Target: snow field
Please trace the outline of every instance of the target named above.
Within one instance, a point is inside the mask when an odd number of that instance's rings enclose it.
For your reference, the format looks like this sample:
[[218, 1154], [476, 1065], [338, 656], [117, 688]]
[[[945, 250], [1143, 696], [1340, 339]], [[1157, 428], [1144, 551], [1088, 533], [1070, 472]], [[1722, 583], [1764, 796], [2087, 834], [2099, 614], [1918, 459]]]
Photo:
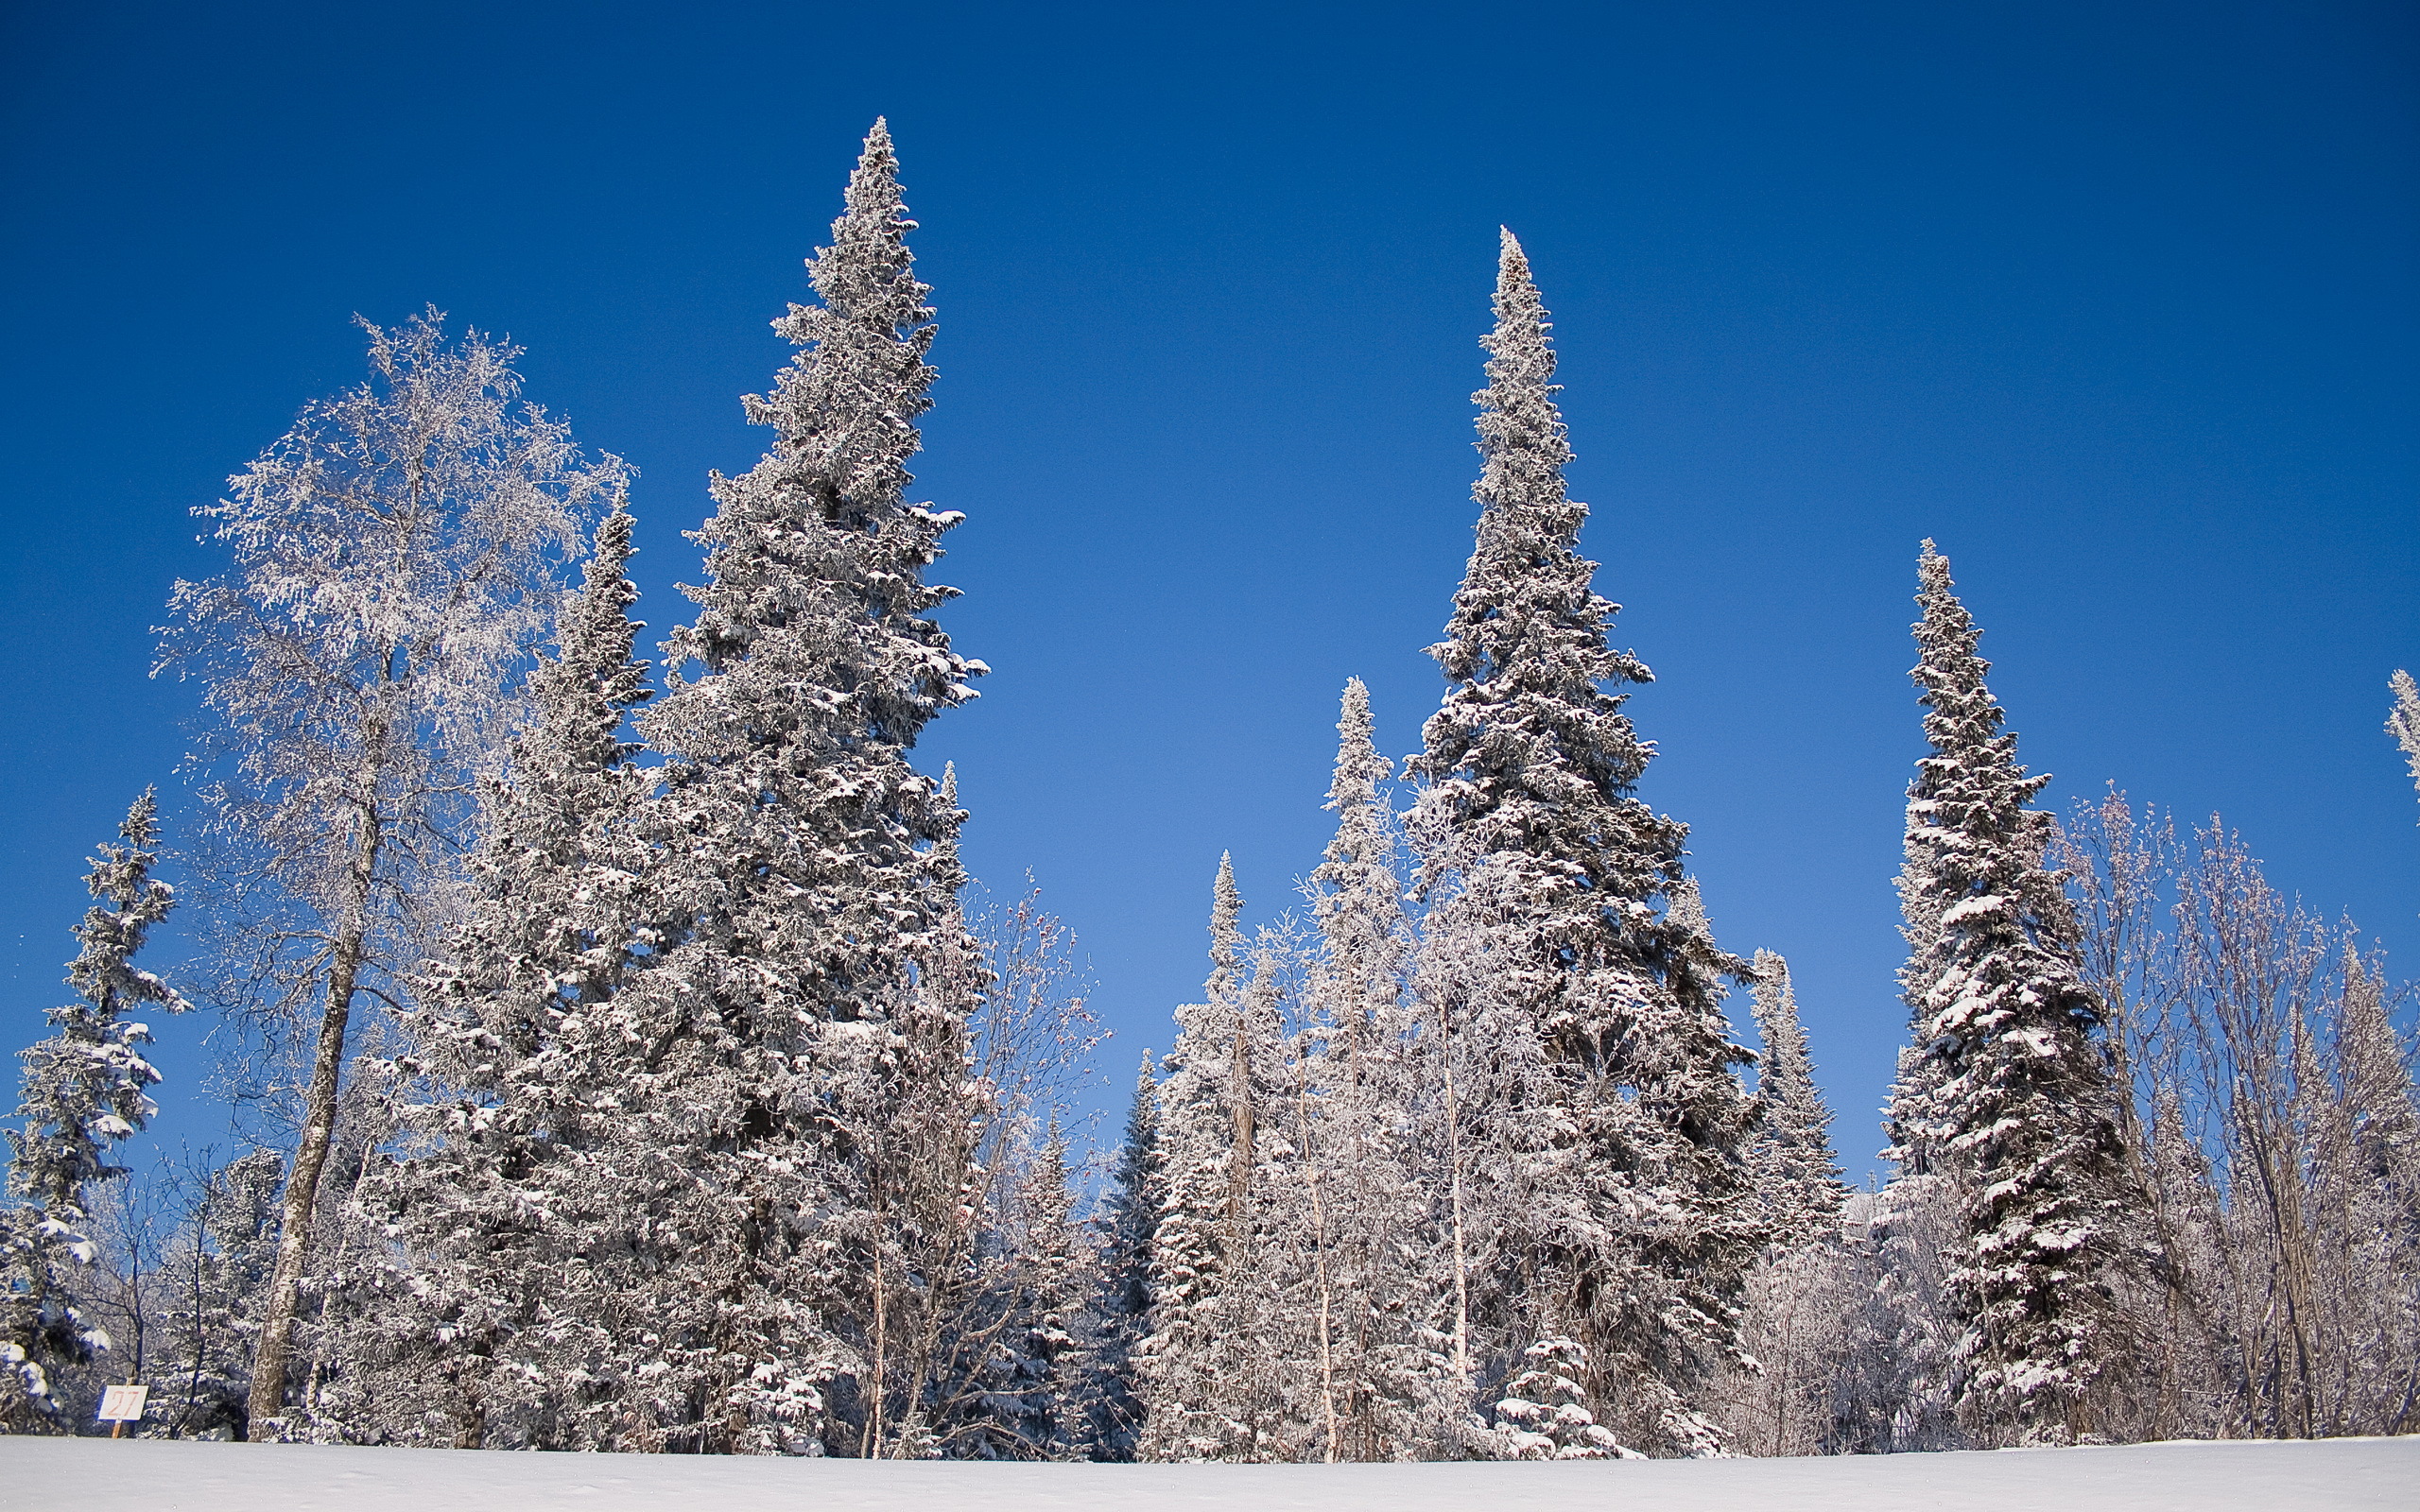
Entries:
[[0, 1506], [15, 1512], [82, 1504], [105, 1486], [111, 1506], [146, 1512], [268, 1512], [326, 1507], [350, 1512], [429, 1512], [433, 1507], [649, 1512], [677, 1507], [814, 1508], [819, 1512], [922, 1512], [977, 1504], [990, 1512], [1450, 1512], [1514, 1506], [1529, 1512], [1999, 1512], [2024, 1508], [2064, 1512], [2292, 1512], [2308, 1509], [2410, 1509], [2420, 1504], [2420, 1437], [2280, 1442], [2176, 1443], [2104, 1448], [1750, 1460], [1304, 1466], [1022, 1464], [629, 1455], [530, 1454], [426, 1450], [0, 1437]]

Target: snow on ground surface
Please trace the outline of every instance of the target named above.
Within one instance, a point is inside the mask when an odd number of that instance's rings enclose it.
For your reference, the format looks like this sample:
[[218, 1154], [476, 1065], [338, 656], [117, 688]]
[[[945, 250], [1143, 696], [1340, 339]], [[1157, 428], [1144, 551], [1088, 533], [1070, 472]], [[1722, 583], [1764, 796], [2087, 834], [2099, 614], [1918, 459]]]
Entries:
[[601, 1512], [666, 1512], [681, 1508], [813, 1509], [817, 1512], [933, 1512], [977, 1505], [987, 1512], [1973, 1512], [2038, 1508], [2049, 1512], [2296, 1512], [2308, 1508], [2420, 1508], [2420, 1437], [2273, 1443], [2181, 1443], [2113, 1448], [1763, 1460], [1345, 1466], [1026, 1465], [500, 1452], [0, 1437], [0, 1507], [14, 1512], [102, 1505], [143, 1512], [268, 1512], [319, 1507], [353, 1512], [463, 1512], [490, 1508]]

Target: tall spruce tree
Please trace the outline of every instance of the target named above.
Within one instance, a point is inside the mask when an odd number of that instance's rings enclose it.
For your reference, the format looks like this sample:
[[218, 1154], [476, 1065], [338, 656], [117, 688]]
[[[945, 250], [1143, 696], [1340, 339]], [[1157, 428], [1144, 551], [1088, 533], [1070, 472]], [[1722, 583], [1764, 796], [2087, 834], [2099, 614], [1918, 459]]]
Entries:
[[2083, 978], [2064, 875], [2044, 866], [2052, 818], [2026, 806], [2049, 779], [2025, 773], [1977, 651], [1979, 632], [1954, 593], [1947, 560], [1926, 541], [1920, 562], [1917, 682], [1929, 748], [1910, 789], [1902, 896], [1912, 955], [1903, 975], [1915, 1042], [1892, 1098], [1893, 1141], [1915, 1170], [1948, 1175], [1962, 1205], [1966, 1246], [1946, 1284], [1946, 1306], [1962, 1330], [1960, 1414], [1984, 1442], [2072, 1441], [2096, 1430], [2092, 1389], [2122, 1346], [2110, 1298], [2128, 1206], [2113, 1085], [2100, 1042], [2101, 1005]]
[[1159, 1130], [1158, 1093], [1150, 1049], [1144, 1051], [1126, 1124], [1124, 1140], [1098, 1223], [1101, 1247], [1099, 1293], [1093, 1305], [1092, 1334], [1085, 1351], [1083, 1453], [1092, 1461], [1127, 1462], [1134, 1459], [1145, 1422], [1144, 1401], [1136, 1376], [1135, 1353], [1148, 1331], [1151, 1306], [1151, 1276], [1165, 1177]]
[[1761, 950], [1754, 955], [1754, 1015], [1764, 1047], [1758, 1065], [1757, 1092], [1765, 1113], [1750, 1144], [1749, 1166], [1758, 1198], [1766, 1205], [1768, 1230], [1774, 1241], [1788, 1245], [1802, 1244], [1835, 1227], [1847, 1194], [1828, 1134], [1832, 1114], [1815, 1083], [1804, 1028], [1800, 1023], [1787, 962], [1779, 954]]
[[[1495, 979], [1544, 1053], [1544, 1083], [1517, 1114], [1529, 1148], [1511, 1163], [1533, 1186], [1495, 1208], [1517, 1229], [1495, 1247], [1503, 1259], [1473, 1309], [1493, 1317], [1498, 1380], [1535, 1344], [1564, 1337], [1579, 1347], [1554, 1356], [1577, 1370], [1589, 1411], [1630, 1447], [1664, 1454], [1716, 1452], [1720, 1437], [1692, 1404], [1709, 1370], [1735, 1352], [1734, 1301], [1759, 1232], [1743, 1187], [1738, 1149], [1754, 1109], [1733, 1069], [1750, 1058], [1732, 1040], [1720, 1005], [1724, 990], [1689, 925], [1658, 907], [1682, 881], [1685, 825], [1656, 814], [1634, 795], [1652, 749], [1635, 735], [1616, 688], [1651, 679], [1647, 666], [1605, 640], [1616, 606], [1590, 590], [1595, 566], [1578, 551], [1586, 507], [1567, 497], [1562, 472], [1571, 455], [1556, 404], [1548, 324], [1521, 248], [1504, 233], [1480, 420], [1478, 541], [1436, 655], [1451, 686], [1410, 768], [1425, 781], [1423, 827], [1452, 836], [1432, 851], [1493, 877], [1462, 883], [1456, 900], [1484, 900], [1491, 922], [1464, 921], [1459, 901], [1431, 912], [1430, 937], [1483, 927], [1501, 936]], [[1473, 1086], [1474, 1120], [1503, 1112], [1502, 1092]], [[1744, 975], [1745, 964], [1721, 956], [1720, 971]]]
[[1404, 906], [1397, 818], [1385, 794], [1392, 765], [1377, 751], [1367, 687], [1357, 677], [1345, 684], [1338, 726], [1340, 743], [1327, 806], [1337, 814], [1336, 831], [1306, 887], [1320, 938], [1305, 986], [1306, 1038], [1297, 1143], [1311, 1210], [1316, 1339], [1322, 1379], [1324, 1457], [1363, 1461], [1414, 1458], [1439, 1438], [1439, 1418], [1453, 1396], [1433, 1329], [1438, 1274], [1429, 1247], [1431, 1209], [1416, 1136], [1422, 1098], [1416, 1010], [1407, 981], [1412, 936]]
[[963, 1057], [935, 1052], [920, 1017], [920, 961], [972, 956], [942, 851], [962, 816], [907, 757], [927, 720], [968, 698], [981, 664], [959, 657], [928, 613], [955, 592], [924, 580], [956, 515], [908, 502], [917, 420], [930, 405], [932, 322], [905, 239], [909, 230], [890, 134], [879, 120], [868, 136], [831, 240], [807, 265], [820, 306], [795, 306], [774, 327], [801, 349], [768, 395], [744, 400], [749, 418], [774, 430], [772, 449], [744, 476], [713, 479], [717, 512], [696, 537], [709, 551], [697, 618], [666, 642], [669, 691], [641, 717], [642, 733], [671, 759], [650, 837], [660, 849], [655, 891], [675, 933], [637, 986], [663, 1022], [648, 1053], [687, 1090], [668, 1102], [666, 1133], [695, 1184], [723, 1193], [713, 1228], [679, 1237], [687, 1260], [655, 1283], [688, 1298], [679, 1349], [691, 1388], [665, 1396], [657, 1414], [710, 1447], [740, 1448], [761, 1427], [793, 1448], [802, 1423], [826, 1451], [874, 1455], [892, 1453], [916, 1420], [918, 1383], [898, 1378], [893, 1324], [912, 1278], [902, 1250], [926, 1241], [914, 1204], [939, 1188], [955, 1212], [964, 1173], [908, 1167], [907, 1143], [890, 1137], [920, 1074], [964, 1077]]
[[471, 898], [443, 972], [424, 981], [411, 1070], [426, 1093], [399, 1108], [400, 1162], [372, 1156], [359, 1199], [392, 1243], [332, 1300], [331, 1376], [316, 1396], [320, 1416], [346, 1438], [480, 1447], [617, 1448], [623, 1394], [634, 1388], [625, 1340], [642, 1329], [631, 1304], [646, 1292], [628, 1261], [646, 1254], [644, 1187], [625, 1182], [632, 1121], [647, 1114], [648, 1022], [623, 994], [634, 962], [661, 936], [650, 919], [649, 855], [635, 824], [653, 780], [621, 732], [627, 713], [650, 696], [634, 645], [631, 517], [620, 503], [597, 526], [581, 588], [564, 600], [554, 642], [529, 679], [527, 722], [511, 744], [509, 771], [489, 787], [483, 844], [471, 864]]
[[1165, 1186], [1151, 1253], [1150, 1334], [1137, 1349], [1145, 1421], [1137, 1457], [1150, 1460], [1269, 1459], [1282, 1454], [1275, 1439], [1277, 1394], [1271, 1357], [1285, 1343], [1270, 1335], [1265, 1308], [1270, 1278], [1258, 1264], [1270, 1191], [1254, 1179], [1268, 1145], [1272, 1082], [1283, 1059], [1267, 976], [1251, 969], [1240, 929], [1241, 900], [1230, 857], [1223, 854], [1214, 885], [1209, 976], [1202, 1003], [1177, 1009], [1179, 1034], [1159, 1086], [1158, 1135]]
[[123, 843], [103, 845], [85, 880], [95, 902], [74, 931], [82, 946], [66, 977], [78, 998], [46, 1015], [55, 1033], [20, 1054], [25, 1066], [19, 1127], [5, 1131], [10, 1154], [7, 1189], [12, 1203], [0, 1216], [0, 1433], [73, 1432], [59, 1397], [64, 1371], [86, 1363], [111, 1341], [90, 1317], [80, 1273], [97, 1258], [91, 1234], [93, 1189], [130, 1174], [112, 1160], [112, 1150], [158, 1110], [147, 1091], [162, 1078], [139, 1048], [151, 1040], [147, 1024], [126, 1016], [148, 1004], [172, 1013], [185, 1011], [187, 1003], [158, 976], [132, 964], [151, 927], [167, 918], [175, 903], [170, 887], [149, 877], [158, 833], [155, 798], [147, 789], [131, 806], [118, 832]]

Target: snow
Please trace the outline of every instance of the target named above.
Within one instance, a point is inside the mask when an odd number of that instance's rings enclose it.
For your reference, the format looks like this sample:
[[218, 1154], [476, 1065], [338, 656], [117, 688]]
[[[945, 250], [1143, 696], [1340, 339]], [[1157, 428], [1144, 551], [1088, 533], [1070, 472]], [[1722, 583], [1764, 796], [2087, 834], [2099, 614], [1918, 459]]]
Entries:
[[2420, 1477], [2420, 1437], [2290, 1442], [2170, 1443], [2133, 1447], [1754, 1460], [1325, 1466], [1008, 1464], [555, 1454], [0, 1436], [0, 1503], [26, 1508], [80, 1504], [106, 1485], [111, 1503], [153, 1512], [258, 1512], [327, 1507], [351, 1512], [507, 1506], [521, 1512], [654, 1512], [666, 1506], [844, 1506], [851, 1512], [928, 1512], [931, 1507], [979, 1504], [988, 1512], [1118, 1512], [1183, 1506], [1189, 1512], [1461, 1512], [1473, 1506], [1517, 1505], [1525, 1512], [1979, 1512], [2052, 1506], [2060, 1512], [2209, 1512], [2411, 1507]]

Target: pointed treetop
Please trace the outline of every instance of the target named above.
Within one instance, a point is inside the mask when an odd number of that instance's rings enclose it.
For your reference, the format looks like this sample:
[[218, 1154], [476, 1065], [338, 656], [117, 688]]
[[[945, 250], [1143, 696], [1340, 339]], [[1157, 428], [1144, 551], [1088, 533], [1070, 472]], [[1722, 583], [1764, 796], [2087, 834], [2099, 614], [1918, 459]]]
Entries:
[[[1928, 709], [1924, 720], [1925, 733], [1937, 751], [1970, 750], [1986, 752], [2007, 781], [2008, 802], [2021, 805], [2050, 781], [2048, 774], [2029, 777], [2015, 760], [2015, 735], [2002, 732], [2005, 714], [1985, 682], [1992, 662], [1979, 654], [1980, 630], [1955, 593], [1948, 559], [1928, 537], [1922, 542], [1917, 600], [1923, 617], [1912, 627], [1921, 655], [1910, 675], [1922, 692], [1918, 701]], [[1929, 800], [1942, 790], [1979, 774], [1971, 762], [1944, 765], [1938, 759], [1920, 764], [1918, 779], [1910, 790], [1911, 800]], [[2000, 816], [2002, 823], [2017, 823], [2013, 814]]]
[[1378, 752], [1374, 741], [1374, 724], [1366, 685], [1357, 678], [1349, 679], [1342, 693], [1338, 728], [1340, 746], [1326, 809], [1340, 811], [1374, 801], [1378, 784], [1392, 775], [1392, 764]]
[[1223, 851], [1214, 885], [1214, 902], [1210, 926], [1212, 939], [1210, 956], [1214, 969], [1205, 987], [1211, 1004], [1224, 1003], [1236, 985], [1242, 972], [1239, 918], [1243, 904], [1235, 879], [1230, 853]]
[[1703, 905], [1698, 883], [1694, 878], [1685, 878], [1671, 889], [1667, 918], [1671, 924], [1693, 935], [1711, 938], [1710, 920]]

